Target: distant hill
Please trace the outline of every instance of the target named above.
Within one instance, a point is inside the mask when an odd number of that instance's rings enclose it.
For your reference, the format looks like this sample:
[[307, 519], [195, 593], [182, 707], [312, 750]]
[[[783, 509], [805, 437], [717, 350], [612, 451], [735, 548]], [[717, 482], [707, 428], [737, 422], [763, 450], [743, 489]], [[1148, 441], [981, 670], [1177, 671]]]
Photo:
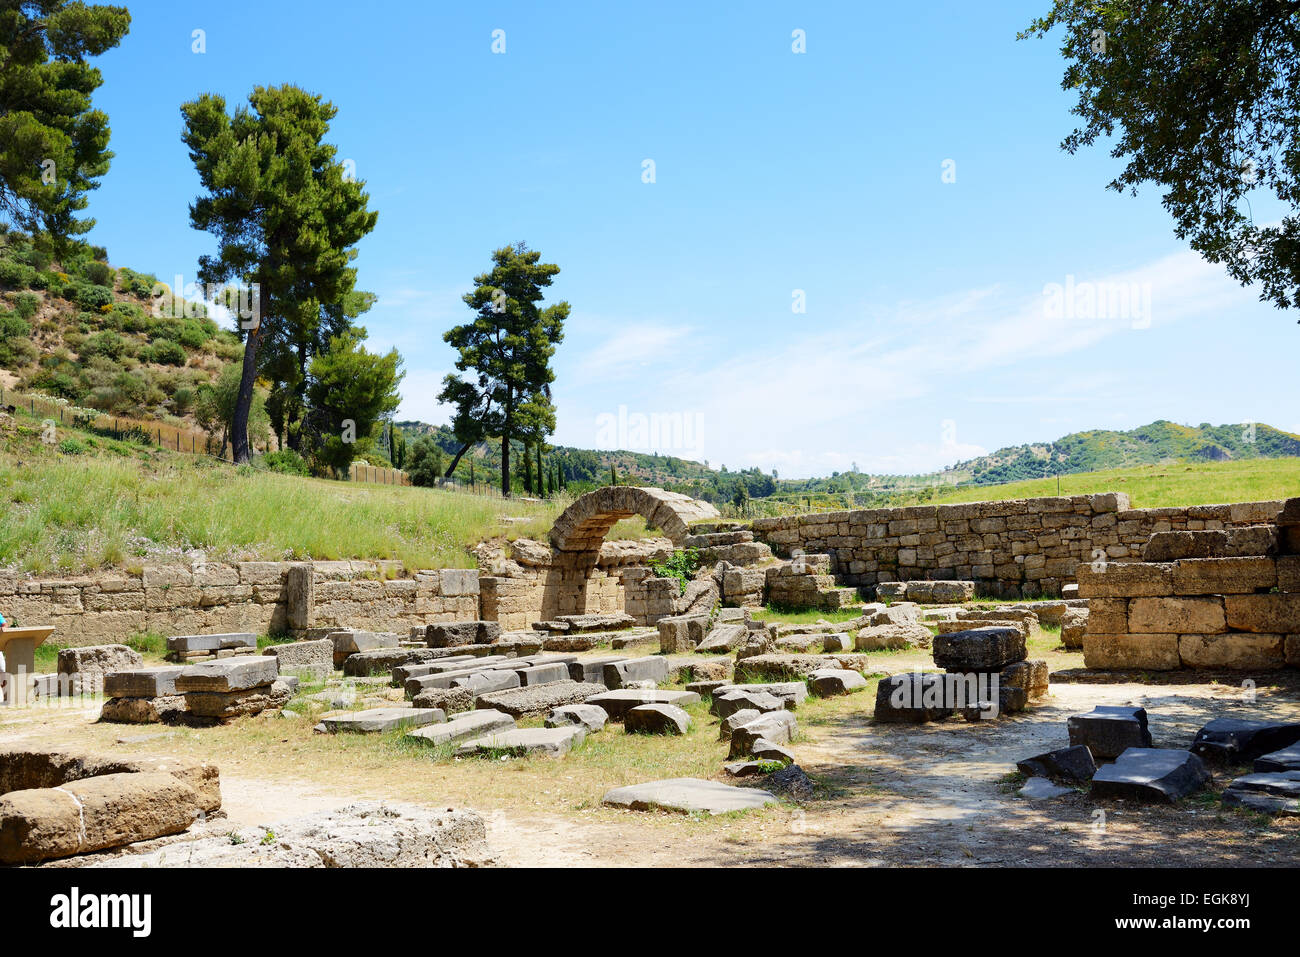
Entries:
[[[1186, 426], [1162, 420], [1128, 431], [1094, 430], [1070, 434], [1055, 440], [1004, 448], [933, 473], [912, 475], [875, 475], [854, 471], [807, 479], [782, 479], [754, 468], [737, 472], [711, 468], [706, 464], [670, 456], [621, 451], [594, 450], [560, 446], [546, 453], [558, 460], [569, 482], [582, 486], [608, 484], [612, 464], [621, 483], [659, 486], [718, 503], [764, 500], [773, 506], [820, 507], [889, 505], [932, 498], [947, 489], [996, 485], [1107, 470], [1173, 463], [1210, 463], [1300, 456], [1300, 437], [1262, 423]], [[499, 443], [482, 443], [464, 457], [458, 476], [473, 462], [477, 481], [493, 481], [499, 474]], [[395, 423], [409, 438], [430, 433], [450, 457], [461, 447], [448, 428], [411, 421]], [[746, 494], [737, 496], [742, 484]]]

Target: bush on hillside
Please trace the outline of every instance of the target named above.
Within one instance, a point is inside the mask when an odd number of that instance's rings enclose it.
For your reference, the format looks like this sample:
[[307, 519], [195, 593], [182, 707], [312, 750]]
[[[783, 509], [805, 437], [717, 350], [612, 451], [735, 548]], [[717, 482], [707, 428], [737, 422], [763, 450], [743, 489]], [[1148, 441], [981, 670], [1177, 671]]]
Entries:
[[186, 351], [179, 343], [165, 339], [159, 339], [140, 351], [139, 357], [142, 361], [165, 365], [181, 366], [185, 364], [187, 357]]
[[287, 449], [280, 451], [270, 452], [263, 456], [260, 463], [263, 467], [273, 472], [305, 476], [310, 474], [310, 469], [306, 460], [297, 452], [291, 449]]
[[31, 329], [27, 322], [18, 314], [0, 310], [0, 366], [14, 366], [25, 365], [35, 358], [36, 351], [30, 340]]

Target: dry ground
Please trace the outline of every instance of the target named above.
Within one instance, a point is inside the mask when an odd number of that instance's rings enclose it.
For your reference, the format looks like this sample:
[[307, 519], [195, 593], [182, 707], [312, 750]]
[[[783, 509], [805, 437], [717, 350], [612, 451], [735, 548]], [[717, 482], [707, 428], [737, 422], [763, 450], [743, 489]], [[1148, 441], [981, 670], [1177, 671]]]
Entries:
[[[727, 744], [717, 741], [717, 722], [701, 704], [693, 709], [696, 726], [686, 738], [629, 737], [615, 724], [563, 759], [465, 760], [405, 743], [400, 736], [324, 736], [311, 733], [312, 718], [252, 718], [224, 728], [182, 729], [97, 724], [96, 709], [0, 711], [0, 736], [7, 743], [90, 747], [124, 755], [166, 753], [213, 761], [220, 766], [225, 810], [232, 825], [266, 824], [368, 797], [472, 808], [486, 816], [492, 850], [506, 865], [732, 865], [736, 864], [925, 865], [1294, 865], [1300, 861], [1300, 821], [1222, 809], [1216, 796], [1232, 775], [1217, 771], [1212, 790], [1169, 808], [1090, 799], [1083, 791], [1052, 801], [1030, 802], [1018, 796], [1011, 776], [1017, 759], [1067, 744], [1065, 717], [1099, 703], [1142, 705], [1148, 709], [1157, 746], [1186, 746], [1203, 723], [1215, 716], [1300, 719], [1300, 680], [1284, 675], [1260, 684], [1252, 703], [1237, 685], [1214, 683], [1053, 683], [1051, 696], [1030, 712], [983, 725], [953, 721], [916, 727], [872, 725], [873, 690], [838, 699], [810, 699], [798, 712], [801, 732], [792, 749], [818, 787], [813, 800], [713, 819], [604, 809], [599, 798], [609, 788], [668, 776], [720, 777]], [[881, 653], [880, 672], [895, 672], [933, 666], [927, 653]], [[1079, 666], [1080, 655], [1049, 649], [1050, 636], [1031, 652], [1049, 659], [1054, 670]]]

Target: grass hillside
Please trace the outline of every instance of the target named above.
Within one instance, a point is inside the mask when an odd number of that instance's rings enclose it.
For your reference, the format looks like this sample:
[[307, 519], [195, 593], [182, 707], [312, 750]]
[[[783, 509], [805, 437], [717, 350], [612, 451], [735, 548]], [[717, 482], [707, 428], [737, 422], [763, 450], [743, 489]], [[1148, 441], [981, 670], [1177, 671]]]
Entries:
[[200, 388], [216, 381], [224, 368], [241, 354], [242, 347], [234, 331], [219, 328], [200, 304], [184, 302], [154, 276], [108, 265], [103, 249], [83, 248], [59, 263], [21, 234], [0, 229], [0, 386], [65, 400], [72, 405], [113, 415], [156, 421], [180, 428], [191, 428]]

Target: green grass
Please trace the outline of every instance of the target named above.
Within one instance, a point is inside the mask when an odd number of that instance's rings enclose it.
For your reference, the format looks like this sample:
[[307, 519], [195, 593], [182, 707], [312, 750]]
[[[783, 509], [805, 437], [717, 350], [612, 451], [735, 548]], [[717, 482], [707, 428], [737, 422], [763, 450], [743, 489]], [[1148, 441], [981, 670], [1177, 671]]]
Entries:
[[[134, 566], [163, 557], [157, 553], [200, 549], [209, 560], [400, 559], [409, 568], [474, 567], [466, 547], [495, 536], [544, 538], [565, 500], [526, 503], [451, 491], [330, 481], [235, 468], [209, 459], [118, 442], [76, 432], [86, 451], [74, 457], [39, 441], [38, 423], [24, 424], [16, 433], [0, 438], [0, 507], [6, 515], [0, 526], [0, 566], [15, 564], [29, 571], [70, 573], [106, 566]], [[619, 530], [635, 536], [634, 526]]]
[[1030, 480], [993, 486], [980, 486], [942, 492], [933, 497], [934, 504], [1117, 492], [1128, 493], [1133, 507], [1151, 508], [1283, 499], [1294, 495], [1300, 484], [1300, 458], [1278, 458], [1209, 463], [1179, 463], [1143, 466], [1061, 476], [1058, 494], [1056, 478]]
[[837, 609], [832, 611], [818, 610], [791, 610], [769, 605], [762, 608], [751, 609], [751, 618], [760, 621], [775, 621], [792, 624], [812, 624], [822, 620], [832, 623], [852, 621], [862, 616], [862, 608]]

